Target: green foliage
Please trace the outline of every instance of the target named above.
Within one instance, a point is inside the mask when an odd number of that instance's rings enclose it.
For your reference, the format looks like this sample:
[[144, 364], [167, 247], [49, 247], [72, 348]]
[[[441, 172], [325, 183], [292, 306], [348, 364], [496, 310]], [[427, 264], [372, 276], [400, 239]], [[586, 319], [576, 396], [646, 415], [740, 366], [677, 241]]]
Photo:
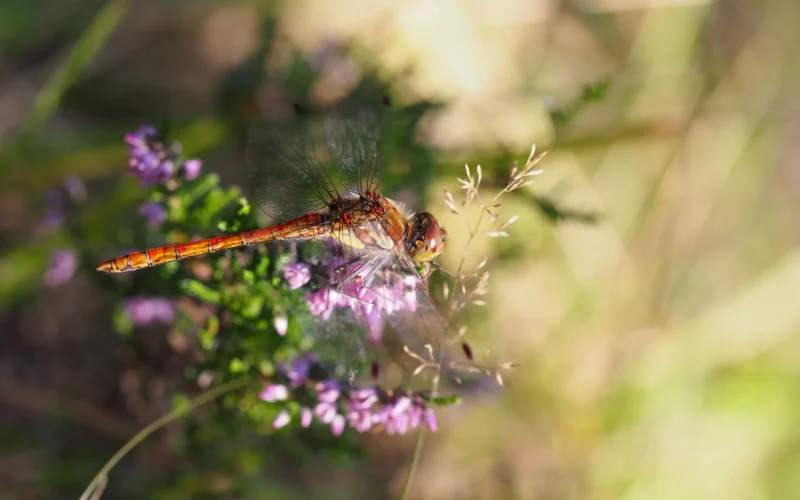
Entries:
[[589, 105], [602, 101], [607, 97], [610, 85], [610, 80], [603, 80], [593, 84], [589, 84], [584, 87], [579, 97], [572, 102], [561, 106], [555, 106], [550, 109], [550, 114], [554, 124], [558, 126], [566, 126], [571, 124], [576, 116]]

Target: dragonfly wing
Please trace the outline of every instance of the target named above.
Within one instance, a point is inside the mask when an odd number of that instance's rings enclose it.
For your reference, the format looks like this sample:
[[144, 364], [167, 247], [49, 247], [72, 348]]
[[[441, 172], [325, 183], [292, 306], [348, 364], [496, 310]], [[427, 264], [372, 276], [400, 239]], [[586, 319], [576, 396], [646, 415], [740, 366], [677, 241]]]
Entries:
[[327, 176], [326, 169], [314, 153], [314, 145], [309, 128], [309, 119], [298, 116], [293, 116], [285, 119], [261, 119], [254, 121], [250, 128], [245, 161], [249, 186], [252, 196], [265, 214], [273, 220], [281, 222], [309, 212], [321, 209], [338, 196], [336, 186]]
[[453, 382], [490, 375], [492, 370], [481, 366], [473, 360], [470, 348], [446, 311], [436, 303], [429, 293], [426, 282], [420, 279], [413, 280], [405, 277], [405, 303], [414, 306], [399, 308], [391, 314], [386, 315], [387, 331], [395, 338], [411, 366], [412, 372], [418, 371], [423, 379], [428, 380], [437, 376], [444, 382]]
[[[339, 376], [352, 376], [362, 379], [378, 378], [380, 383], [391, 387], [399, 385], [409, 389], [430, 389], [432, 378], [437, 376], [444, 380], [462, 379], [472, 374], [487, 374], [467, 355], [456, 331], [428, 293], [424, 282], [412, 267], [391, 253], [366, 255], [348, 270], [344, 287], [328, 286], [320, 288], [307, 297], [318, 320], [315, 326], [305, 331], [314, 339], [313, 351], [332, 366]], [[340, 284], [343, 275], [339, 275], [335, 281]]]
[[382, 128], [382, 117], [381, 108], [369, 107], [363, 107], [343, 112], [339, 112], [327, 117], [324, 124], [326, 145], [331, 155], [342, 172], [346, 174], [344, 179], [346, 187], [361, 194], [367, 191], [375, 191], [378, 186], [380, 170], [380, 143]]
[[252, 122], [249, 129], [245, 162], [251, 194], [266, 215], [275, 221], [284, 221], [311, 211], [322, 209], [341, 197], [375, 190], [380, 175], [379, 148], [383, 111], [380, 105], [367, 102], [358, 104], [349, 102], [322, 113], [303, 111], [286, 112], [283, 116], [259, 117]]

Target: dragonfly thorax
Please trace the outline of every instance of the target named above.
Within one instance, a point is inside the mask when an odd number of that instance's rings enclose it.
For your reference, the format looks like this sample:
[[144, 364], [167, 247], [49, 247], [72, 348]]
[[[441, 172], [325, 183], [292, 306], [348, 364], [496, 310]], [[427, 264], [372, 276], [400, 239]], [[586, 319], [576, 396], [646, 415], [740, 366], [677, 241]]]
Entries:
[[363, 194], [345, 198], [341, 197], [329, 204], [327, 214], [330, 221], [331, 235], [345, 246], [350, 248], [367, 250], [372, 249], [393, 250], [404, 242], [409, 224], [409, 219], [395, 203], [373, 192], [368, 192]]

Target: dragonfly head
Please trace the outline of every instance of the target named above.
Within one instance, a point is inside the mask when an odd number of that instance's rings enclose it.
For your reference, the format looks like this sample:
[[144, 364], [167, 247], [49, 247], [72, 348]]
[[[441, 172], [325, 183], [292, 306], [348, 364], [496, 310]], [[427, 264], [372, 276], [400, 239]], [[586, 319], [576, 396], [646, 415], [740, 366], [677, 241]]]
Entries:
[[416, 262], [420, 263], [432, 260], [441, 254], [444, 250], [446, 246], [446, 239], [447, 233], [445, 229], [441, 227], [435, 217], [431, 213], [424, 212], [413, 215], [406, 236], [406, 245], [410, 255]]

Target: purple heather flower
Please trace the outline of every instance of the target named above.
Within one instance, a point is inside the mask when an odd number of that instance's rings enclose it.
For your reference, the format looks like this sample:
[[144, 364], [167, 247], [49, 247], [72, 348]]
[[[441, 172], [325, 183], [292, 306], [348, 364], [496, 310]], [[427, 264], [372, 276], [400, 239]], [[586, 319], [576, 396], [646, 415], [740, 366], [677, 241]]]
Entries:
[[174, 162], [178, 155], [176, 150], [173, 146], [165, 147], [161, 140], [158, 132], [154, 127], [142, 124], [136, 132], [125, 134], [125, 140], [128, 144], [129, 164], [129, 170], [145, 185], [151, 185], [165, 182], [172, 176], [175, 169]]
[[301, 410], [301, 427], [305, 428], [309, 427], [312, 421], [313, 417], [313, 413], [311, 409], [304, 407]]
[[[392, 315], [402, 310], [415, 311], [417, 306], [417, 288], [420, 278], [410, 275], [391, 279], [387, 282], [372, 286], [364, 286], [359, 279], [343, 280], [357, 272], [368, 275], [371, 271], [359, 263], [348, 265], [346, 260], [340, 257], [331, 257], [323, 264], [330, 272], [330, 284], [306, 295], [305, 300], [309, 305], [311, 314], [326, 322], [331, 316], [336, 308], [350, 308], [357, 319], [365, 324], [373, 341], [379, 344], [384, 326], [384, 314]], [[310, 278], [310, 267], [308, 273]]]
[[277, 429], [281, 428], [289, 424], [291, 420], [291, 414], [286, 410], [282, 410], [277, 416], [273, 422], [273, 428]]
[[171, 323], [175, 317], [175, 310], [172, 302], [165, 298], [155, 297], [134, 297], [124, 301], [123, 306], [126, 313], [134, 324], [138, 326], [146, 326], [157, 322], [166, 323]]
[[339, 389], [339, 385], [335, 381], [327, 380], [316, 384], [315, 388], [317, 392], [319, 401], [327, 403], [335, 403], [339, 397], [341, 393]]
[[279, 370], [289, 379], [291, 388], [296, 388], [303, 384], [308, 379], [310, 367], [319, 361], [315, 355], [309, 353], [309, 354], [296, 356], [292, 361], [288, 370], [284, 365], [280, 365]]
[[339, 436], [343, 433], [345, 425], [345, 420], [344, 416], [340, 415], [336, 415], [333, 419], [331, 423], [331, 428], [332, 432], [335, 436]]
[[72, 200], [77, 201], [82, 201], [86, 198], [87, 194], [86, 187], [82, 180], [78, 177], [73, 175], [68, 177], [64, 182], [64, 185]]
[[[278, 366], [276, 378], [279, 382], [284, 377], [290, 380], [289, 386], [276, 383], [268, 384], [261, 393], [261, 399], [270, 402], [295, 399], [303, 403], [300, 412], [301, 427], [308, 427], [314, 419], [331, 426], [331, 431], [337, 436], [343, 433], [345, 427], [349, 426], [359, 432], [365, 432], [381, 424], [389, 434], [402, 434], [417, 428], [424, 422], [433, 431], [438, 430], [434, 410], [428, 407], [425, 397], [421, 393], [388, 391], [375, 387], [359, 387], [347, 382], [324, 378], [325, 374], [316, 357], [308, 354], [298, 356], [289, 364], [291, 369], [282, 364]], [[275, 428], [284, 426], [291, 420], [291, 416], [286, 409], [274, 421]], [[318, 368], [312, 376], [312, 365]]]
[[50, 189], [46, 192], [45, 199], [47, 207], [40, 223], [40, 227], [46, 230], [61, 227], [64, 223], [66, 218], [65, 213], [65, 201], [64, 190], [68, 193], [70, 198], [74, 201], [83, 201], [86, 197], [86, 188], [82, 181], [76, 176], [70, 176], [64, 182], [64, 189]]
[[424, 411], [424, 416], [426, 423], [431, 431], [436, 432], [438, 428], [436, 416], [434, 410], [430, 408], [426, 408]]
[[337, 413], [337, 408], [335, 404], [326, 402], [319, 402], [314, 409], [314, 413], [320, 421], [327, 424], [332, 422]]
[[285, 400], [288, 398], [289, 393], [287, 387], [283, 385], [275, 384], [271, 384], [266, 386], [262, 392], [261, 392], [259, 398], [267, 402], [273, 402]]
[[273, 321], [274, 326], [278, 335], [283, 336], [287, 333], [288, 325], [288, 318], [284, 315], [280, 315], [275, 317]]
[[284, 277], [292, 290], [302, 287], [311, 280], [311, 265], [302, 262], [300, 263], [290, 264], [283, 268], [283, 273]]
[[45, 194], [45, 202], [48, 206], [53, 207], [57, 207], [61, 208], [64, 202], [63, 197], [63, 193], [58, 189], [48, 189]]
[[411, 407], [411, 399], [407, 397], [403, 396], [398, 399], [395, 403], [394, 407], [392, 407], [391, 412], [392, 415], [395, 416], [405, 412]]
[[306, 295], [305, 300], [309, 305], [311, 314], [317, 316], [323, 320], [328, 320], [333, 312], [337, 301], [338, 293], [327, 287], [325, 287]]
[[155, 202], [150, 203], [146, 203], [139, 206], [138, 210], [138, 214], [146, 218], [148, 228], [155, 229], [161, 227], [167, 218], [167, 213], [166, 208], [163, 204]]
[[44, 281], [47, 286], [54, 287], [62, 284], [70, 280], [74, 275], [77, 270], [78, 264], [77, 254], [71, 250], [57, 250], [51, 256], [49, 268], [44, 272]]
[[183, 176], [186, 180], [192, 180], [196, 178], [200, 175], [202, 164], [201, 160], [197, 159], [191, 159], [184, 162], [181, 168], [181, 172]]
[[409, 424], [410, 428], [414, 429], [418, 427], [423, 418], [424, 413], [424, 409], [418, 406], [414, 406], [408, 410], [408, 414], [409, 420]]
[[347, 414], [347, 420], [349, 425], [357, 431], [362, 433], [367, 431], [373, 427], [373, 415], [370, 411], [364, 410], [360, 411], [352, 411]]
[[377, 391], [372, 387], [368, 387], [361, 389], [355, 389], [350, 392], [348, 403], [353, 410], [367, 410], [378, 401]]
[[366, 325], [372, 340], [375, 344], [379, 344], [381, 339], [384, 323], [380, 308], [371, 304], [367, 304], [368, 307], [360, 307], [354, 312]]
[[52, 229], [60, 227], [64, 224], [65, 217], [62, 211], [58, 209], [52, 208], [45, 212], [41, 222], [41, 227], [47, 229]]

